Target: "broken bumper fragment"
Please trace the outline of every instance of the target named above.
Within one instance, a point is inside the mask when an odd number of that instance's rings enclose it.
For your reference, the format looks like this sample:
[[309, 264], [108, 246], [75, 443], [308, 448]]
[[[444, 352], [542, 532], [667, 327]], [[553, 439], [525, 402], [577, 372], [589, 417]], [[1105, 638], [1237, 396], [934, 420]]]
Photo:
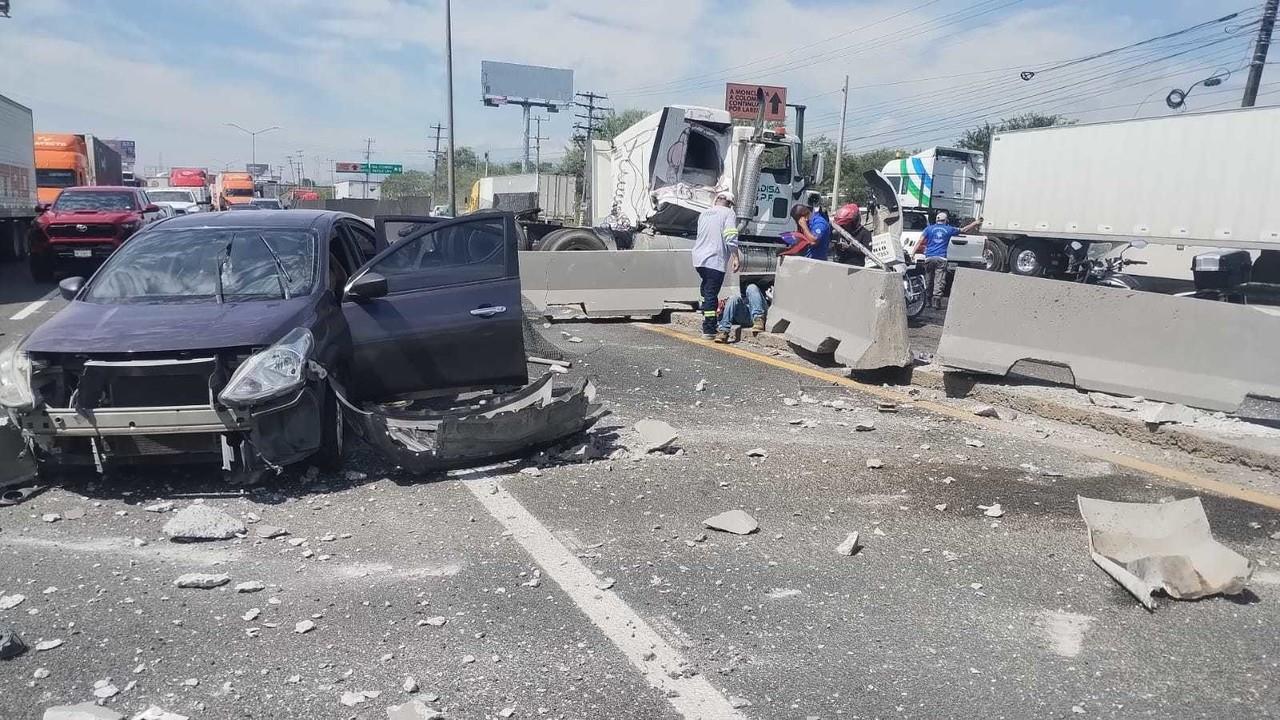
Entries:
[[469, 400], [460, 397], [447, 410], [397, 411], [356, 407], [345, 401], [348, 418], [364, 438], [400, 466], [412, 472], [422, 472], [480, 465], [512, 458], [551, 445], [590, 428], [605, 413], [595, 401], [596, 389], [591, 379], [582, 379], [570, 388], [558, 392], [553, 389], [553, 375], [549, 374], [516, 392], [483, 396]]

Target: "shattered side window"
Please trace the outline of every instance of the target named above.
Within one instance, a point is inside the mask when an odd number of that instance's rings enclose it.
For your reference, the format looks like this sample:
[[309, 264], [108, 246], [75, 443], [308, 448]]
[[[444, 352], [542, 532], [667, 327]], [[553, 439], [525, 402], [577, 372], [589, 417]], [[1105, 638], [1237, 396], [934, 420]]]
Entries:
[[501, 278], [507, 276], [506, 227], [503, 218], [491, 218], [444, 227], [423, 226], [420, 231], [408, 235], [395, 245], [393, 251], [371, 266], [370, 270], [387, 277], [389, 292], [404, 291]]

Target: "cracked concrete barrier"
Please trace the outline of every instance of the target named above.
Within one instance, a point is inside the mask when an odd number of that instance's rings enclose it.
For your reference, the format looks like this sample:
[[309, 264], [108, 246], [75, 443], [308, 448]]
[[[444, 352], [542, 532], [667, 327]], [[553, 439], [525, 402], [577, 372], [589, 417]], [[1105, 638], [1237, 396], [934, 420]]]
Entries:
[[694, 269], [690, 250], [630, 250], [626, 251], [575, 251], [553, 252], [527, 251], [519, 253], [522, 294], [544, 314], [549, 306], [578, 306], [589, 316], [656, 316], [668, 308], [670, 304], [696, 305], [700, 299], [699, 277]]
[[813, 353], [832, 353], [836, 361], [850, 368], [858, 370], [906, 366], [910, 361], [904, 293], [901, 274], [870, 268], [863, 268], [799, 257], [787, 257], [779, 264], [774, 289], [775, 301], [768, 314], [769, 331], [783, 334], [787, 341]]
[[1280, 357], [1280, 316], [1254, 307], [961, 268], [957, 272], [937, 356], [944, 367], [1005, 376], [1020, 363], [1069, 369], [1076, 388], [1131, 395], [1228, 412], [1248, 411], [1266, 417], [1280, 410], [1280, 373], [1274, 361]]

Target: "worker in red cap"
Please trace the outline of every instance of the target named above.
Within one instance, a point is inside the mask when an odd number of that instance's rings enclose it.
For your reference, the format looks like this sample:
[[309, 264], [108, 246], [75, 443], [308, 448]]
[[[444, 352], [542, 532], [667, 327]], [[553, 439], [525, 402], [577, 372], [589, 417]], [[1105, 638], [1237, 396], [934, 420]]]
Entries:
[[[852, 203], [844, 205], [837, 210], [833, 219], [837, 226], [859, 243], [868, 248], [872, 247], [872, 233], [862, 223], [859, 205]], [[833, 249], [833, 259], [837, 262], [857, 266], [865, 266], [865, 255], [861, 249], [850, 243], [838, 233], [834, 236]]]

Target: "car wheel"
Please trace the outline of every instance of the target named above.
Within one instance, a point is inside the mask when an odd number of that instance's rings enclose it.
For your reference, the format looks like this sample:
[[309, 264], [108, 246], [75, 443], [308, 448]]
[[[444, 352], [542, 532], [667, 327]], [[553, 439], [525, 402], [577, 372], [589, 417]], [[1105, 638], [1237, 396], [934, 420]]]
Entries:
[[324, 424], [322, 428], [321, 445], [314, 455], [312, 461], [321, 469], [327, 471], [334, 471], [340, 469], [342, 465], [345, 434], [345, 420], [341, 408], [333, 391], [326, 387], [324, 391], [323, 411], [322, 415]]
[[1015, 245], [1009, 256], [1009, 271], [1016, 275], [1040, 277], [1045, 275], [1049, 259], [1049, 251], [1043, 244], [1032, 241], [1023, 241]]
[[1002, 241], [992, 238], [988, 238], [983, 252], [984, 266], [986, 270], [996, 272], [1002, 272], [1006, 269], [1008, 260], [1008, 248]]
[[607, 250], [608, 246], [591, 230], [583, 228], [567, 228], [550, 233], [544, 237], [539, 249], [543, 251], [592, 251]]
[[46, 256], [40, 255], [31, 255], [29, 259], [29, 267], [33, 281], [42, 283], [51, 282], [54, 278], [54, 269], [51, 259]]

